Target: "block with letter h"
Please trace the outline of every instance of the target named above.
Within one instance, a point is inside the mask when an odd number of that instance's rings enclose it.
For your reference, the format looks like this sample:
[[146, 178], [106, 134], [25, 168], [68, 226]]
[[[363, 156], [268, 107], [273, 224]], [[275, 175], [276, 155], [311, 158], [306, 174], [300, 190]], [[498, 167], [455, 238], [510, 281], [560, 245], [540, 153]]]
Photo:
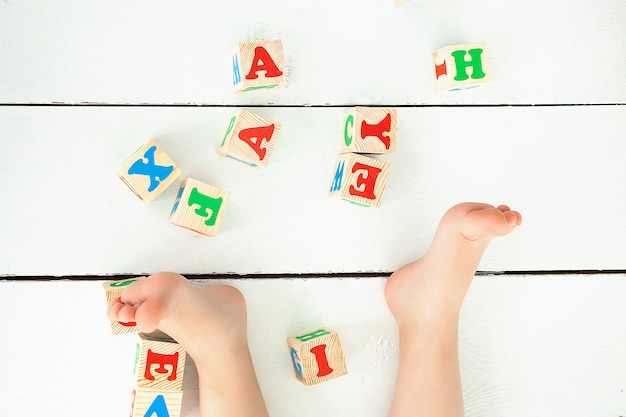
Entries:
[[233, 77], [233, 83], [235, 91], [247, 91], [264, 88], [272, 88], [285, 83], [283, 46], [281, 40], [268, 40], [270, 41], [250, 42], [237, 44], [232, 55]]
[[343, 352], [338, 332], [326, 327], [314, 331], [300, 336], [291, 337], [287, 340], [296, 377], [299, 381], [308, 386], [320, 383], [347, 374], [347, 369]]
[[358, 106], [346, 109], [344, 113], [344, 140], [342, 146], [342, 153], [350, 152], [359, 153], [382, 154], [394, 153], [396, 149], [397, 110], [387, 108], [365, 107]]
[[[125, 288], [131, 284], [146, 277], [139, 277], [135, 278], [131, 278], [123, 280], [105, 282], [102, 284], [105, 294], [107, 305], [114, 299], [120, 298]], [[139, 328], [135, 322], [124, 323], [110, 320], [110, 326], [112, 335], [117, 335], [136, 332], [139, 332]]]
[[183, 347], [171, 339], [164, 337], [139, 333], [138, 338], [135, 365], [136, 386], [133, 391], [133, 397], [130, 417], [159, 416], [180, 417], [183, 395], [182, 386], [185, 368], [186, 352]]
[[436, 92], [461, 90], [475, 87], [489, 83], [490, 79], [488, 61], [486, 50], [486, 43], [481, 42], [477, 43], [463, 44], [446, 46], [438, 50], [433, 53], [433, 64], [435, 80]]
[[380, 207], [390, 167], [389, 163], [363, 155], [354, 153], [346, 153], [340, 155], [337, 161], [334, 177], [329, 192], [329, 197], [340, 198], [358, 205], [372, 207]]
[[160, 194], [181, 174], [181, 170], [177, 166], [154, 140], [150, 140], [129, 157], [116, 172], [116, 173], [129, 188], [142, 200], [147, 203], [151, 202]]
[[230, 192], [223, 190], [219, 188], [188, 177], [181, 184], [171, 213], [169, 219], [170, 223], [189, 229], [208, 236], [217, 236], [230, 196]]
[[262, 167], [268, 165], [278, 137], [281, 128], [281, 124], [273, 122], [261, 116], [246, 110], [240, 110], [231, 117], [228, 127], [218, 150], [219, 154], [230, 157], [253, 167]]

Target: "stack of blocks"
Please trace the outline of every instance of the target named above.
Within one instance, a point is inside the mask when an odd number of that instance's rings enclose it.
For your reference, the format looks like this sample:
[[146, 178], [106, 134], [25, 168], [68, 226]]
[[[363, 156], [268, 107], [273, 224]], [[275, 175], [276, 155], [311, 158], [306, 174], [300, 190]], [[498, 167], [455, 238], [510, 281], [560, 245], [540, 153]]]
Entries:
[[[189, 229], [208, 236], [217, 236], [229, 198], [229, 192], [188, 177], [182, 182], [172, 210], [169, 217], [170, 223]], [[150, 140], [140, 148], [115, 172], [129, 188], [141, 199], [147, 203], [151, 202], [181, 175], [181, 171], [154, 140]]]
[[[159, 416], [180, 417], [183, 393], [182, 386], [185, 368], [186, 352], [182, 346], [167, 336], [160, 334], [148, 334], [140, 333], [135, 323], [131, 325], [120, 323], [124, 331], [117, 331], [116, 322], [111, 322], [112, 335], [133, 332], [137, 332], [137, 339], [134, 371], [135, 379], [135, 385], [133, 389], [131, 410], [130, 417], [150, 417], [154, 415]], [[103, 284], [106, 296], [107, 303], [114, 299], [119, 298], [126, 287], [141, 278], [133, 278], [121, 281], [107, 282]]]
[[337, 332], [326, 327], [314, 331], [300, 336], [290, 337], [287, 341], [296, 377], [299, 381], [308, 386], [320, 383], [347, 374], [347, 369], [339, 336]]
[[[486, 45], [483, 41], [478, 43], [463, 44], [446, 46], [438, 50], [433, 53], [433, 62], [435, 82], [435, 87], [437, 92], [462, 90], [477, 87], [489, 83], [490, 80], [488, 62], [486, 51]], [[471, 67], [470, 74], [467, 73]]]
[[335, 174], [328, 194], [332, 197], [337, 197], [358, 205], [380, 207], [389, 171], [390, 164], [363, 154], [385, 154], [394, 153], [396, 149], [397, 110], [388, 108], [356, 107], [345, 110], [344, 115], [344, 125], [342, 150], [336, 164]]

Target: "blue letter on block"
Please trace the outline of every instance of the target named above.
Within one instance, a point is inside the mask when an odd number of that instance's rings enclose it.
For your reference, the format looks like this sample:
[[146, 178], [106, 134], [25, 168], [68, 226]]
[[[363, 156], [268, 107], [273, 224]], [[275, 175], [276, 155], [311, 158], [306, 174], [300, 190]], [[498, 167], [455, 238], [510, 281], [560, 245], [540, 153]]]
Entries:
[[330, 190], [330, 192], [334, 192], [340, 190], [342, 185], [343, 173], [344, 171], [345, 161], [342, 161], [338, 164], [337, 169]]
[[137, 174], [150, 176], [150, 184], [147, 192], [152, 192], [159, 186], [160, 182], [166, 179], [171, 174], [174, 169], [174, 166], [159, 166], [155, 164], [154, 157], [156, 149], [156, 146], [151, 146], [144, 154], [144, 158], [148, 160], [145, 164], [142, 159], [135, 161], [128, 170], [128, 175]]
[[165, 400], [162, 394], [157, 396], [146, 412], [143, 417], [150, 417], [154, 414], [156, 414], [156, 417], [170, 417]]
[[[302, 368], [301, 364], [299, 362], [300, 357], [299, 359], [297, 352], [295, 348], [291, 348], [291, 350], [292, 362], [295, 370], [299, 378], [303, 378]], [[298, 362], [295, 362], [297, 358]]]
[[237, 54], [233, 54], [232, 60], [233, 68], [233, 85], [238, 85], [241, 81], [241, 75], [239, 66], [239, 62]]

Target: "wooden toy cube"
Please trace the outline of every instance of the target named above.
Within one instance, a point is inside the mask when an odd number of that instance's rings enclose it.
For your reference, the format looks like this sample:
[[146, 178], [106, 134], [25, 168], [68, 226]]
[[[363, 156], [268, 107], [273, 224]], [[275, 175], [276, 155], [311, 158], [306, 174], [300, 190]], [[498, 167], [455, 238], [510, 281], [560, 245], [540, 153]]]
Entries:
[[267, 166], [268, 164], [281, 128], [281, 124], [276, 123], [254, 113], [245, 110], [241, 110], [231, 117], [226, 133], [218, 150], [219, 154], [227, 156], [254, 167], [258, 167]]
[[133, 389], [131, 410], [130, 417], [180, 417], [182, 406], [183, 390], [172, 390], [144, 387], [137, 387]]
[[141, 199], [146, 203], [150, 203], [176, 179], [180, 176], [181, 171], [161, 148], [156, 144], [154, 140], [150, 140], [136, 151], [131, 157], [126, 160], [116, 173], [129, 188]]
[[335, 173], [329, 194], [330, 197], [340, 198], [362, 206], [371, 206], [380, 207], [387, 178], [389, 172], [390, 164], [367, 156], [353, 153], [340, 154], [337, 161]]
[[486, 43], [485, 42], [475, 43], [446, 46], [433, 53], [433, 64], [435, 80], [435, 86], [437, 92], [458, 90], [472, 88], [489, 83], [490, 79], [488, 60], [486, 50]]
[[181, 390], [185, 368], [186, 352], [182, 345], [169, 338], [157, 337], [151, 334], [139, 333], [136, 348], [135, 366], [136, 386], [142, 387], [160, 388], [170, 390]]
[[191, 178], [187, 178], [182, 182], [171, 213], [169, 218], [169, 222], [189, 229], [208, 236], [217, 236], [230, 196], [230, 192], [226, 191]]
[[339, 336], [337, 332], [326, 327], [325, 327], [304, 335], [288, 338], [288, 344], [295, 373], [297, 379], [308, 386], [322, 382], [347, 374], [347, 369]]
[[284, 58], [282, 40], [271, 40], [269, 41], [240, 43], [236, 45], [232, 54], [233, 76], [233, 83], [235, 91], [246, 91], [264, 88], [272, 88], [277, 86], [286, 82], [284, 71]]
[[[140, 279], [145, 277], [138, 277], [123, 280], [104, 282], [103, 286], [105, 293], [107, 305], [113, 300], [120, 297], [127, 286]], [[115, 335], [135, 332], [139, 332], [139, 329], [135, 322], [125, 323], [110, 320], [111, 333]]]
[[385, 108], [365, 107], [355, 107], [344, 110], [344, 129], [342, 151], [344, 153], [348, 152], [382, 154], [394, 153], [396, 149], [397, 110]]

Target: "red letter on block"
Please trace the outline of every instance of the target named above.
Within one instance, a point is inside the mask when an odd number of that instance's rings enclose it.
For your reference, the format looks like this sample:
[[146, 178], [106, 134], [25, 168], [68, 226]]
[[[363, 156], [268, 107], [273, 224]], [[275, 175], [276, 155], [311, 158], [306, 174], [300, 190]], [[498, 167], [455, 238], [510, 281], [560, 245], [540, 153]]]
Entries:
[[366, 171], [366, 173], [360, 173], [356, 181], [358, 189], [351, 185], [349, 189], [350, 195], [358, 196], [373, 200], [376, 199], [374, 192], [377, 177], [382, 170], [379, 168], [356, 162], [352, 168], [352, 173], [362, 170]]
[[154, 370], [160, 374], [165, 374], [169, 371], [165, 367], [166, 364], [172, 366], [172, 373], [166, 378], [170, 381], [176, 380], [177, 376], [177, 368], [179, 353], [177, 352], [169, 355], [156, 353], [149, 349], [148, 348], [145, 372], [144, 373], [144, 377], [149, 380], [155, 380], [155, 378], [151, 372], [151, 365], [156, 364], [160, 366]]
[[241, 130], [238, 135], [240, 139], [247, 143], [257, 154], [260, 160], [264, 159], [266, 153], [266, 149], [261, 147], [263, 140], [270, 141], [276, 125], [272, 124], [268, 126], [257, 127], [245, 129]]
[[390, 148], [390, 139], [388, 135], [383, 135], [384, 132], [390, 132], [391, 128], [391, 114], [387, 113], [387, 116], [376, 125], [371, 125], [362, 120], [361, 127], [361, 137], [364, 139], [369, 136], [374, 136], [378, 137], [385, 146], [386, 150]]
[[334, 371], [329, 365], [325, 349], [327, 345], [323, 344], [315, 347], [309, 351], [314, 354], [316, 358], [316, 361], [318, 366], [318, 370], [317, 377], [322, 377], [328, 375]]
[[259, 46], [255, 48], [253, 60], [251, 68], [249, 72], [245, 78], [249, 80], [255, 79], [259, 78], [257, 72], [261, 70], [266, 72], [265, 77], [277, 77], [283, 74], [279, 69], [265, 48]]

